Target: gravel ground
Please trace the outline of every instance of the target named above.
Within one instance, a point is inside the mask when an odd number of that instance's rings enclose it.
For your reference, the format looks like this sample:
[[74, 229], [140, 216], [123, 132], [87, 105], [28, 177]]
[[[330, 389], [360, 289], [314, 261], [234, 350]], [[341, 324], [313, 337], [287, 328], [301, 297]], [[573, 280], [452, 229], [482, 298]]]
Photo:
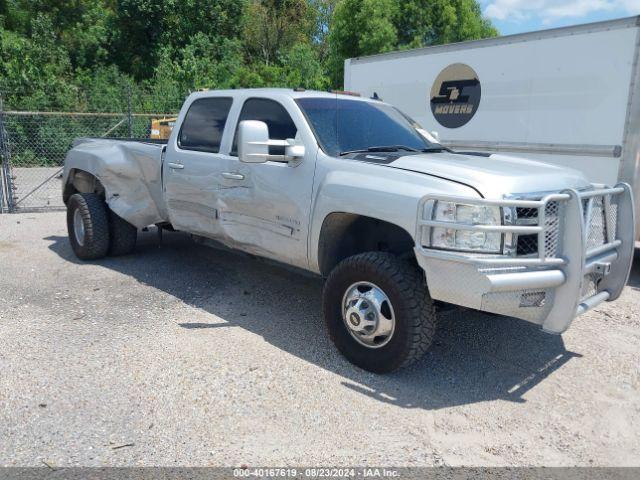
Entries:
[[309, 465], [557, 465], [640, 466], [640, 261], [636, 261], [630, 284], [618, 302], [600, 307], [577, 320], [563, 337], [544, 334], [524, 321], [458, 310], [442, 316], [439, 333], [431, 351], [418, 365], [381, 377], [359, 370], [344, 360], [327, 340], [320, 314], [321, 281], [243, 256], [196, 245], [184, 234], [166, 234], [161, 247], [153, 231], [142, 235], [137, 255], [80, 264], [72, 255], [66, 236], [63, 212], [0, 216], [0, 465], [108, 466]]

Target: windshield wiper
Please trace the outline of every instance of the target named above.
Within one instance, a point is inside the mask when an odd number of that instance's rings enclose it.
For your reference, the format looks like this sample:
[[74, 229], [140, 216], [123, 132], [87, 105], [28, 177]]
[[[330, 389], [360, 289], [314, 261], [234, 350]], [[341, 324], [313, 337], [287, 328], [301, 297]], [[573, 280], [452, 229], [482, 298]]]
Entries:
[[443, 151], [444, 151], [452, 153], [454, 152], [450, 149], [446, 147], [442, 146], [437, 146], [439, 147], [433, 147], [425, 148], [421, 150], [420, 151], [424, 153], [439, 153]]
[[400, 150], [415, 152], [419, 152], [420, 150], [411, 147], [400, 145], [393, 145], [389, 146], [379, 146], [369, 147], [366, 149], [360, 149], [340, 152], [339, 155], [344, 156], [349, 154], [360, 153], [383, 152], [396, 152]]

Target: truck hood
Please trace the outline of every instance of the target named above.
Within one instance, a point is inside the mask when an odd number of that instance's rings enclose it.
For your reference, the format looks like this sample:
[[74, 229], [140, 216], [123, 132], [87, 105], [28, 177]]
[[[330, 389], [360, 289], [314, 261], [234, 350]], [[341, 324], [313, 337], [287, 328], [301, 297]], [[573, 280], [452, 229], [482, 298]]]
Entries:
[[502, 155], [469, 155], [446, 152], [403, 156], [388, 164], [390, 167], [432, 175], [468, 185], [474, 188], [485, 198], [501, 198], [505, 195], [557, 191], [569, 188], [580, 189], [590, 185], [582, 173], [576, 170], [536, 161]]

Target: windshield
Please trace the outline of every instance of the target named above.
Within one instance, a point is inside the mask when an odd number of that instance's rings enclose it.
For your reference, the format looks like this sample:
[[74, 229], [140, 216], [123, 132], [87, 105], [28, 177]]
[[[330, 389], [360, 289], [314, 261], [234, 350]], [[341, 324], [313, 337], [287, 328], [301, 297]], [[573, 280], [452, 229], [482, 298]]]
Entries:
[[399, 150], [415, 150], [420, 151], [442, 146], [429, 142], [416, 131], [417, 124], [393, 107], [380, 103], [334, 98], [301, 98], [296, 101], [311, 124], [320, 145], [326, 153], [332, 156], [381, 147], [389, 150], [395, 148]]

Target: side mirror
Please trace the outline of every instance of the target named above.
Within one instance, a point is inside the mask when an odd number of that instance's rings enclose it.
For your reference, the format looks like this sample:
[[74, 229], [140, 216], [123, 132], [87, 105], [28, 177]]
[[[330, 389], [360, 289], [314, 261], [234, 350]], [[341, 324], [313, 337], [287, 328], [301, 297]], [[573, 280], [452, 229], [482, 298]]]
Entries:
[[[268, 127], [265, 122], [250, 120], [240, 122], [238, 129], [238, 155], [241, 162], [248, 163], [263, 163], [267, 161], [272, 161], [288, 163], [300, 160], [305, 156], [305, 149], [304, 145], [298, 144], [295, 139], [279, 140], [273, 140], [269, 139]], [[285, 155], [273, 155], [269, 154], [269, 146], [277, 146], [285, 148]]]
[[268, 127], [265, 122], [248, 120], [239, 123], [238, 132], [238, 155], [241, 162], [248, 163], [263, 163], [267, 161], [268, 153], [268, 142], [269, 140]]

